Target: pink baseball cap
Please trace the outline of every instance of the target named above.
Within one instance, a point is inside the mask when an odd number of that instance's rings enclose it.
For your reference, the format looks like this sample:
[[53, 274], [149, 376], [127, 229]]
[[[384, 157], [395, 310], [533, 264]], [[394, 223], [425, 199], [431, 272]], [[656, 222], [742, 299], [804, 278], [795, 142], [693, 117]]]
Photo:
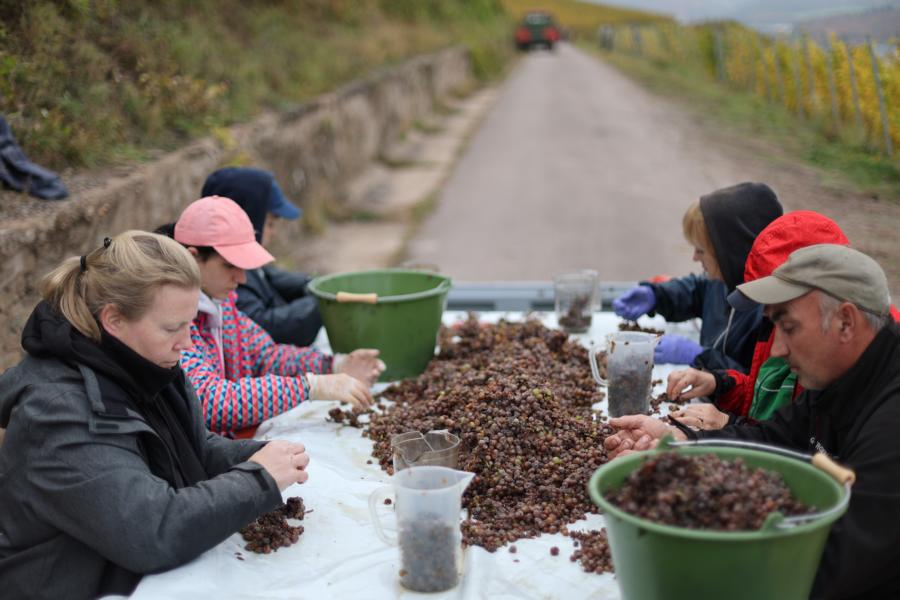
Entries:
[[255, 269], [275, 260], [273, 256], [256, 241], [254, 228], [245, 211], [233, 200], [219, 196], [208, 196], [200, 199], [190, 204], [183, 212], [176, 223], [174, 233], [175, 240], [187, 246], [212, 247], [227, 261], [237, 267], [244, 269]]

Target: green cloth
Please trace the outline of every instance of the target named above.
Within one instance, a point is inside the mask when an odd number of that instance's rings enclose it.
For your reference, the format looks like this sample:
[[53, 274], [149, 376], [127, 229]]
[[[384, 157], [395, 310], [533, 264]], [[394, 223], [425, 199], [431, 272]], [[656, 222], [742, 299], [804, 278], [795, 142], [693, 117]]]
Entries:
[[792, 401], [796, 380], [796, 374], [791, 371], [788, 362], [782, 358], [771, 357], [761, 365], [754, 387], [754, 396], [748, 416], [753, 419], [761, 421], [769, 419], [775, 412]]

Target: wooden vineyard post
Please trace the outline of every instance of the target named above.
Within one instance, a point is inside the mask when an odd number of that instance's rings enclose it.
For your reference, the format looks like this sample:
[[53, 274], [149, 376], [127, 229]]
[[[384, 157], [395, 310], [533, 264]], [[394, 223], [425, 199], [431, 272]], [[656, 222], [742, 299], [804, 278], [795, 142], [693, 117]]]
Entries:
[[782, 104], [786, 105], [786, 93], [784, 81], [782, 77], [779, 58], [777, 50], [777, 41], [773, 40], [772, 46], [773, 54], [773, 62], [775, 73], [777, 89]]
[[716, 74], [717, 80], [721, 83], [725, 81], [724, 60], [724, 53], [721, 29], [716, 28], [714, 34], [714, 53], [716, 68]]
[[840, 128], [840, 124], [837, 97], [836, 87], [833, 66], [833, 62], [834, 52], [831, 44], [830, 39], [826, 38], [826, 66], [828, 81], [832, 118], [836, 130]]
[[764, 47], [760, 42], [758, 37], [754, 36], [754, 47], [757, 58], [761, 68], [761, 74], [760, 79], [762, 83], [763, 91], [763, 96], [766, 101], [771, 101], [770, 94], [770, 90], [768, 78], [768, 72], [765, 57], [765, 51]]
[[797, 57], [792, 62], [792, 71], [794, 78], [795, 99], [796, 105], [796, 112], [798, 116], [803, 116], [803, 110], [802, 97], [803, 93], [800, 74], [801, 69], [799, 48], [795, 48], [797, 51]]
[[809, 48], [810, 41], [805, 35], [801, 42], [803, 46], [803, 57], [805, 62], [807, 73], [807, 95], [809, 103], [809, 110], [808, 112], [811, 117], [814, 113], [814, 109], [816, 105], [815, 98], [815, 84], [814, 73]]
[[864, 130], [864, 125], [860, 106], [854, 66], [852, 50], [849, 44], [846, 44], [846, 50], [851, 88], [852, 103], [853, 103], [855, 118], [857, 127], [861, 130]]
[[872, 64], [872, 71], [878, 98], [884, 141], [884, 147], [888, 157], [892, 157], [892, 142], [885, 102], [884, 95], [880, 79], [878, 60], [871, 40], [867, 37], [866, 43], [870, 56]]

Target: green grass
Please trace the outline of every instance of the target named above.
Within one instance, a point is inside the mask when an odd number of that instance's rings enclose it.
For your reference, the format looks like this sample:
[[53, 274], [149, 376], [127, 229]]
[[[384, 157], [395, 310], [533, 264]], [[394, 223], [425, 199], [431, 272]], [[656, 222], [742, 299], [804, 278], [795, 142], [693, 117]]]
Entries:
[[512, 21], [496, 0], [199, 0], [168, 0], [162, 3], [139, 0], [43, 0], [24, 3], [0, 1], [0, 111], [7, 116], [20, 143], [31, 159], [53, 168], [95, 166], [143, 158], [153, 150], [175, 148], [189, 140], [251, 118], [265, 110], [290, 108], [382, 66], [397, 64], [412, 56], [461, 43], [471, 49], [475, 74], [484, 80], [499, 76], [513, 54], [507, 39]]
[[393, 256], [388, 260], [388, 264], [392, 266], [411, 268], [418, 268], [420, 267], [407, 265], [406, 263], [409, 257], [409, 246], [411, 241], [415, 236], [424, 221], [437, 207], [438, 200], [440, 196], [440, 190], [435, 190], [427, 195], [409, 208], [406, 214], [408, 219], [408, 225], [405, 232], [403, 241]]
[[413, 124], [413, 128], [418, 131], [427, 135], [432, 135], [443, 132], [443, 127], [439, 125], [420, 119], [416, 119]]
[[419, 225], [436, 209], [438, 200], [440, 195], [440, 191], [434, 191], [411, 207], [410, 214], [411, 218], [414, 225]]
[[[604, 59], [654, 92], [674, 99], [718, 128], [726, 128], [736, 135], [757, 138], [783, 149], [786, 156], [819, 168], [828, 175], [829, 183], [838, 187], [850, 187], [869, 196], [900, 201], [900, 161], [879, 155], [861, 143], [862, 133], [850, 129], [837, 133], [826, 128], [816, 121], [799, 117], [782, 106], [771, 104], [752, 94], [716, 83], [702, 67], [661, 63], [626, 54], [602, 52]], [[600, 53], [594, 45], [585, 43], [585, 47]]]
[[407, 159], [395, 159], [384, 157], [380, 157], [379, 162], [383, 165], [391, 169], [396, 169], [398, 170], [412, 168], [423, 165], [422, 161]]

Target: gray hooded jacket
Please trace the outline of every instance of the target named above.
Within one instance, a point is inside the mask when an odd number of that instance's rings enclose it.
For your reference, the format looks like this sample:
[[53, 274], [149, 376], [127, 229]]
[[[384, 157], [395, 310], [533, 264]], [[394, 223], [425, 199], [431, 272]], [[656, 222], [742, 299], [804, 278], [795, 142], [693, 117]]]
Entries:
[[179, 489], [151, 473], [139, 438], [156, 435], [140, 415], [130, 410], [110, 411], [102, 399], [96, 373], [84, 365], [73, 366], [57, 358], [29, 356], [0, 377], [0, 426], [8, 428], [0, 453], [0, 578], [3, 598], [92, 598], [105, 593], [128, 593], [142, 574], [167, 570], [186, 563], [282, 502], [275, 480], [258, 464], [244, 461], [263, 446], [263, 442], [230, 440], [207, 432], [198, 402], [188, 385], [193, 433], [201, 441], [198, 455], [210, 479]]

